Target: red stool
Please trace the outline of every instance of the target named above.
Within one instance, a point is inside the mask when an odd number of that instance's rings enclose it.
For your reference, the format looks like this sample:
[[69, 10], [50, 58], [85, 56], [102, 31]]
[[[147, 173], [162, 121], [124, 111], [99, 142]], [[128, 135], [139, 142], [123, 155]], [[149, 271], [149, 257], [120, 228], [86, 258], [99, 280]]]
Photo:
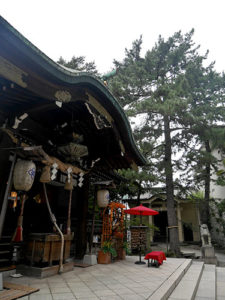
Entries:
[[[163, 265], [163, 261], [166, 260], [166, 257], [164, 252], [162, 251], [153, 251], [147, 254], [146, 255], [144, 259], [148, 260], [148, 267], [149, 267], [151, 263], [151, 265], [156, 265], [154, 266], [159, 267], [162, 263]], [[150, 263], [149, 261], [150, 259], [151, 261]]]

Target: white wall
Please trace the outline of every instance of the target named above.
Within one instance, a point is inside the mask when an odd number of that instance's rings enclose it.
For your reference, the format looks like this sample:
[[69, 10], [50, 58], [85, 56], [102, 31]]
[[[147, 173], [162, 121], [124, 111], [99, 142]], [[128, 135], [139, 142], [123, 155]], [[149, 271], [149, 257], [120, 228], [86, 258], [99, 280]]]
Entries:
[[[211, 232], [212, 240], [217, 243], [221, 245], [225, 245], [225, 237], [224, 235], [222, 226], [218, 223], [216, 219], [220, 217], [216, 211], [216, 205], [214, 205], [214, 203], [211, 203], [211, 211], [215, 213], [215, 216], [211, 215], [211, 220], [212, 228]], [[210, 196], [210, 197], [215, 199], [215, 202], [219, 202], [221, 198], [222, 199], [225, 199], [225, 186], [221, 186], [217, 185], [216, 184], [213, 180], [211, 181]], [[218, 166], [220, 170], [221, 169], [225, 170], [225, 168], [222, 162], [224, 158], [221, 153], [220, 151], [216, 150], [211, 154], [221, 161], [219, 162]], [[213, 179], [216, 180], [218, 175], [214, 172], [212, 175], [212, 179]]]
[[[212, 181], [211, 182], [211, 197], [219, 199], [224, 199], [225, 197], [225, 186], [221, 186], [217, 185]], [[218, 167], [220, 169], [221, 169], [225, 170], [225, 168], [222, 162], [223, 159], [225, 159], [225, 157], [223, 157], [220, 151], [216, 150], [211, 153], [219, 160], [220, 160]], [[212, 179], [217, 179], [217, 175], [214, 171], [214, 173], [212, 173]]]

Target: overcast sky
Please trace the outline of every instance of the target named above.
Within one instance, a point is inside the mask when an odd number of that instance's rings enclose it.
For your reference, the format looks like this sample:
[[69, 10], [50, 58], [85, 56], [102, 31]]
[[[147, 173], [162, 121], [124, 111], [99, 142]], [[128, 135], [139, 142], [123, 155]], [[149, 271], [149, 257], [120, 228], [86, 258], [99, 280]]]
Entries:
[[225, 43], [224, 39], [225, 23], [225, 0], [219, 0], [103, 0], [17, 0], [0, 0], [0, 12], [3, 17], [38, 48], [55, 61], [61, 56], [68, 61], [73, 55], [77, 56], [84, 55], [88, 61], [95, 61], [99, 71], [105, 73], [111, 70], [113, 66], [113, 59], [121, 60], [124, 56], [124, 49], [131, 47], [133, 41], [143, 34], [143, 53], [154, 46], [160, 34], [166, 38], [180, 29], [184, 33], [194, 28], [195, 32], [194, 39], [196, 43], [201, 45], [202, 53], [208, 49], [210, 50], [209, 60], [216, 60], [216, 70], [221, 71], [225, 70]]

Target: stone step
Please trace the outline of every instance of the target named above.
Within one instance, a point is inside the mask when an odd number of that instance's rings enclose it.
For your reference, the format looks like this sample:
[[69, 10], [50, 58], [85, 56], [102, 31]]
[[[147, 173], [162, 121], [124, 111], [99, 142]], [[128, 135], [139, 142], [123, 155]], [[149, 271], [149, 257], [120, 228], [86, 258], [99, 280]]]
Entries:
[[165, 280], [162, 284], [148, 299], [149, 300], [164, 300], [168, 299], [168, 298], [180, 281], [191, 265], [192, 261], [191, 259], [185, 259], [183, 263], [172, 273], [170, 277]]
[[179, 283], [171, 294], [168, 299], [171, 300], [193, 300], [195, 296], [201, 276], [203, 269], [204, 263], [202, 262], [197, 261], [193, 261], [190, 267]]
[[9, 254], [11, 252], [8, 250], [1, 251], [0, 249], [0, 255]]
[[219, 267], [225, 267], [225, 261], [222, 261], [218, 260], [217, 265]]
[[2, 240], [7, 241], [5, 240], [10, 241], [11, 241], [12, 237], [11, 235], [4, 235], [1, 237], [1, 241], [4, 241]]
[[217, 300], [224, 300], [225, 298], [225, 283], [224, 285], [225, 279], [225, 268], [221, 267], [216, 267], [216, 288]]
[[7, 242], [1, 243], [0, 241], [0, 246], [11, 246], [11, 244]]
[[190, 258], [194, 259], [196, 257], [195, 252], [182, 252], [182, 256], [186, 258]]
[[210, 300], [215, 300], [216, 298], [216, 266], [214, 265], [205, 264], [204, 267], [197, 291], [196, 295], [194, 299], [197, 300], [203, 300], [201, 299]]
[[12, 253], [12, 247], [11, 243], [7, 241], [8, 237], [6, 236], [4, 236], [3, 240], [4, 241], [0, 240], [0, 268], [4, 268], [11, 265]]
[[0, 268], [4, 267], [5, 266], [10, 264], [10, 259], [6, 258], [0, 258]]
[[9, 261], [9, 259], [2, 258], [4, 259], [0, 259], [0, 263], [3, 263]]
[[15, 274], [16, 272], [16, 267], [15, 265], [11, 265], [9, 268], [9, 266], [1, 268], [0, 269], [0, 273], [4, 274], [3, 275], [3, 278], [7, 278], [11, 275]]

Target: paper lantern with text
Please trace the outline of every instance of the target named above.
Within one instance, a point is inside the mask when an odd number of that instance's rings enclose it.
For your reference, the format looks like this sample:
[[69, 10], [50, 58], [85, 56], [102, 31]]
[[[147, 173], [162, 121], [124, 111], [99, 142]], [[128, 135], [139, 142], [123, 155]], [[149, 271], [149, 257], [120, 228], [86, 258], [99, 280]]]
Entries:
[[97, 193], [97, 203], [99, 207], [106, 207], [108, 205], [109, 201], [109, 191], [107, 190], [98, 190]]
[[13, 177], [14, 188], [17, 190], [22, 191], [29, 191], [31, 188], [33, 184], [35, 175], [36, 173], [36, 168], [35, 164], [31, 161], [23, 160], [18, 160], [15, 166]]

